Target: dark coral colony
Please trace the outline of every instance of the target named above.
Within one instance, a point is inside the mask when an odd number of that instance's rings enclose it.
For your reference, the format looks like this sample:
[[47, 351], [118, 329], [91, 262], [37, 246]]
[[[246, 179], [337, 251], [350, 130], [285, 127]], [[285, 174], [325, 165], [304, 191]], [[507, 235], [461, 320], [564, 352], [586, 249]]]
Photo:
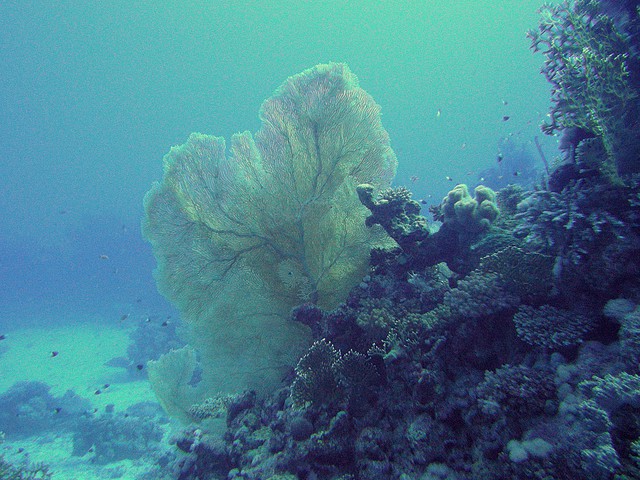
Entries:
[[[534, 50], [545, 56], [543, 73], [552, 86], [551, 111], [543, 132], [560, 135], [561, 155], [530, 191], [514, 184], [495, 192], [486, 186], [456, 185], [426, 219], [409, 189], [389, 187], [397, 163], [380, 120], [379, 109], [344, 64], [319, 65], [289, 79], [261, 108], [262, 128], [253, 136], [247, 132], [234, 136], [228, 160], [223, 139], [196, 134], [165, 157], [165, 177], [146, 196], [144, 230], [158, 260], [157, 284], [182, 313], [188, 344], [148, 364], [149, 378], [166, 412], [186, 425], [174, 439], [176, 450], [160, 459], [172, 479], [640, 479], [640, 9], [637, 1], [576, 0], [542, 7], [539, 28], [528, 33]], [[244, 220], [235, 213], [252, 208], [255, 214]], [[218, 356], [212, 342], [229, 346]], [[221, 368], [230, 378], [219, 379]]]

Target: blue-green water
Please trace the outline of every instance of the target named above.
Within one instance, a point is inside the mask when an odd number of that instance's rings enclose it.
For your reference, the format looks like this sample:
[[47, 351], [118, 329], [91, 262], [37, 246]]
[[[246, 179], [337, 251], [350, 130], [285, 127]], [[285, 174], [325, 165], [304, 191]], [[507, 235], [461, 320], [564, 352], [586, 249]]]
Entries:
[[[539, 70], [543, 59], [531, 52], [524, 31], [536, 25], [539, 1], [505, 2], [478, 1], [452, 2], [443, 1], [411, 2], [204, 2], [3, 2], [0, 6], [0, 60], [3, 70], [0, 80], [0, 140], [3, 152], [0, 167], [0, 245], [5, 253], [0, 266], [3, 283], [1, 313], [18, 304], [37, 309], [40, 302], [68, 307], [134, 301], [138, 296], [153, 297], [152, 258], [138, 234], [144, 192], [161, 174], [161, 158], [173, 144], [183, 143], [192, 130], [227, 137], [235, 132], [258, 129], [258, 107], [285, 78], [321, 62], [345, 61], [382, 108], [384, 124], [400, 162], [396, 183], [410, 185], [416, 196], [437, 204], [453, 182], [475, 183], [478, 171], [494, 165], [500, 138], [517, 133], [525, 144], [540, 134], [537, 126], [547, 110], [549, 89]], [[111, 262], [99, 262], [99, 255], [108, 255]], [[552, 156], [553, 141], [546, 155]]]

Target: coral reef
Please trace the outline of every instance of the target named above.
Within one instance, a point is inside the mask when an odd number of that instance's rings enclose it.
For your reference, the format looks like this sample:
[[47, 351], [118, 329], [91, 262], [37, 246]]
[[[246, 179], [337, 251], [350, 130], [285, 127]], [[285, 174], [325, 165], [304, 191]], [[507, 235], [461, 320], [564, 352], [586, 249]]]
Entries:
[[477, 318], [483, 316], [495, 314], [503, 310], [514, 308], [519, 302], [519, 298], [503, 288], [499, 276], [494, 273], [482, 273], [474, 271], [458, 282], [457, 286], [445, 294], [443, 304], [448, 307], [452, 315], [463, 318]]
[[484, 382], [477, 387], [478, 401], [482, 412], [487, 415], [495, 415], [499, 411], [511, 417], [515, 420], [543, 414], [548, 401], [555, 397], [555, 386], [551, 372], [535, 369], [521, 365], [516, 366], [510, 365], [504, 365], [494, 372], [486, 371]]
[[190, 417], [196, 421], [200, 421], [209, 418], [219, 418], [226, 415], [229, 404], [234, 400], [235, 396], [231, 395], [218, 395], [218, 396], [206, 398], [203, 402], [194, 404], [189, 408], [188, 413]]
[[[105, 466], [105, 473], [108, 469], [107, 464], [125, 459], [130, 459], [151, 465], [175, 459], [175, 455], [161, 445], [169, 419], [163, 416], [160, 406], [155, 402], [137, 403], [120, 412], [116, 411], [114, 404], [109, 404], [100, 412], [87, 400], [70, 391], [58, 397], [49, 394], [50, 386], [39, 382], [18, 382], [0, 397], [0, 445], [4, 440], [5, 455], [0, 455], [0, 478], [10, 480], [27, 480], [46, 479], [60, 476], [60, 472], [52, 472], [47, 465], [29, 462], [29, 446], [35, 442], [46, 445], [53, 439], [59, 440], [55, 447], [64, 446], [70, 456], [85, 457], [77, 462], [88, 462]], [[56, 452], [51, 458], [46, 457], [44, 462], [53, 465], [60, 460], [60, 453]], [[148, 478], [166, 478], [160, 474]], [[113, 467], [114, 475], [119, 467]]]
[[350, 351], [342, 355], [337, 351], [331, 343], [325, 340], [315, 342], [310, 348], [307, 354], [301, 358], [296, 367], [296, 376], [291, 385], [291, 397], [294, 407], [300, 408], [311, 405], [326, 405], [351, 401], [356, 403], [363, 403], [379, 380], [379, 375], [370, 358], [358, 352]]
[[83, 456], [90, 451], [94, 453], [93, 462], [100, 464], [112, 463], [124, 459], [138, 459], [151, 454], [155, 455], [160, 449], [160, 442], [164, 433], [156, 421], [161, 413], [157, 404], [135, 404], [122, 412], [117, 412], [111, 407], [101, 415], [97, 417], [83, 416], [73, 430], [73, 455]]
[[[424, 261], [444, 256], [437, 249], [439, 232], [422, 235], [427, 225], [405, 207], [412, 199], [406, 191], [387, 192], [376, 200], [361, 188], [373, 217], [403, 244], [390, 250], [373, 250], [370, 273], [353, 289], [344, 304], [329, 312], [307, 303], [293, 310], [292, 319], [309, 327], [316, 342], [301, 359], [287, 386], [272, 395], [230, 402], [225, 435], [200, 442], [188, 428], [183, 435], [188, 455], [184, 464], [174, 466], [176, 472], [216, 472], [223, 477], [251, 479], [287, 477], [331, 479], [340, 478], [503, 478], [507, 479], [594, 478], [611, 480], [617, 475], [636, 478], [639, 466], [640, 424], [637, 348], [640, 343], [640, 276], [633, 274], [620, 277], [617, 268], [599, 269], [599, 282], [577, 282], [584, 261], [592, 265], [608, 251], [607, 263], [632, 268], [638, 230], [635, 213], [637, 192], [633, 186], [612, 185], [600, 172], [589, 181], [578, 182], [562, 193], [507, 191], [510, 234], [500, 227], [501, 219], [487, 229], [474, 232], [473, 241], [454, 243], [454, 252], [464, 260], [451, 259], [452, 266], [467, 265], [466, 269], [451, 270], [447, 264]], [[572, 215], [576, 223], [550, 231], [545, 230], [547, 197], [570, 195], [586, 200], [574, 202], [569, 213], [558, 205], [556, 215]], [[592, 235], [599, 239], [586, 245], [587, 256], [578, 260], [571, 276], [558, 265], [577, 240]], [[618, 216], [626, 221], [600, 224], [591, 210]], [[555, 241], [540, 249], [538, 235]], [[451, 224], [444, 233], [460, 238]], [[612, 232], [599, 237], [595, 224], [604, 232]], [[542, 212], [538, 215], [522, 214], [528, 210]]]
[[523, 239], [528, 248], [554, 258], [554, 273], [556, 286], [568, 290], [579, 290], [581, 285], [587, 285], [591, 291], [600, 290], [600, 295], [611, 295], [610, 291], [640, 273], [638, 258], [640, 242], [640, 210], [636, 202], [640, 191], [635, 180], [631, 179], [629, 186], [615, 187], [599, 176], [589, 179], [582, 179], [572, 182], [561, 191], [539, 190], [533, 192], [518, 204], [518, 224], [514, 232], [516, 237]]
[[83, 415], [92, 408], [90, 402], [69, 391], [59, 398], [50, 394], [50, 386], [44, 383], [32, 381], [33, 382], [19, 382], [15, 384], [6, 392], [0, 395], [0, 432], [4, 432], [8, 438], [17, 438], [29, 436], [51, 430], [68, 429]]
[[5, 461], [3, 457], [0, 454], [0, 479], [5, 480], [47, 480], [52, 478], [53, 472], [50, 471], [48, 466], [39, 464], [37, 465], [33, 465], [29, 464], [17, 466]]
[[553, 257], [524, 249], [515, 245], [511, 245], [481, 258], [479, 269], [485, 272], [492, 272], [498, 274], [507, 291], [511, 292], [519, 297], [523, 301], [533, 301], [548, 294], [553, 286], [552, 270], [554, 261]]

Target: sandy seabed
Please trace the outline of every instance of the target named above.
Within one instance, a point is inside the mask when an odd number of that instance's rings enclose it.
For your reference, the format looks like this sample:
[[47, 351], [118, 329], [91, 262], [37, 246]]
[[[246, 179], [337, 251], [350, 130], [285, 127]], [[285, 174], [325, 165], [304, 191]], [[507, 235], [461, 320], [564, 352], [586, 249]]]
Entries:
[[[76, 394], [89, 400], [100, 413], [107, 405], [113, 404], [116, 410], [121, 411], [139, 402], [157, 401], [144, 375], [138, 380], [132, 380], [122, 368], [106, 366], [106, 362], [115, 357], [126, 356], [130, 330], [123, 325], [112, 325], [88, 322], [62, 326], [26, 328], [8, 332], [2, 343], [0, 386], [0, 395], [17, 382], [24, 381], [41, 381], [51, 386], [50, 394], [61, 397], [67, 390], [73, 390]], [[17, 464], [26, 459], [36, 463], [41, 462], [49, 465], [55, 480], [88, 480], [110, 478], [133, 479], [151, 467], [142, 460], [126, 460], [106, 465], [91, 464], [91, 453], [82, 457], [72, 456], [72, 433], [57, 434], [53, 432], [18, 441], [6, 440], [0, 447], [0, 451], [7, 461]]]

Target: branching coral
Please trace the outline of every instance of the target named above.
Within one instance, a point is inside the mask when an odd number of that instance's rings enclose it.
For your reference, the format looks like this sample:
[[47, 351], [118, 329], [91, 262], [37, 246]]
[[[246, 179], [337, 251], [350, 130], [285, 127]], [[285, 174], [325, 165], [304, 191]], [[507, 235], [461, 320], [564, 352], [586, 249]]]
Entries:
[[602, 408], [608, 412], [612, 413], [624, 405], [629, 405], [636, 409], [640, 409], [640, 376], [622, 372], [617, 375], [607, 375], [602, 378], [598, 377], [594, 377], [590, 380], [586, 380], [580, 383], [579, 387], [582, 392], [590, 397]]
[[342, 354], [327, 340], [323, 339], [315, 342], [301, 359], [296, 367], [296, 376], [291, 387], [291, 395], [294, 405], [301, 407], [311, 405], [328, 405], [334, 402], [341, 402], [347, 400], [356, 401], [363, 401], [366, 393], [378, 381], [378, 373], [370, 358], [365, 355], [352, 351]]
[[498, 273], [503, 281], [507, 290], [515, 293], [522, 299], [541, 297], [549, 292], [552, 286], [552, 279], [553, 257], [535, 252], [530, 252], [516, 246], [508, 246], [482, 258], [479, 267], [481, 271]]
[[46, 480], [51, 479], [53, 474], [45, 464], [29, 464], [18, 466], [13, 465], [5, 460], [1, 455], [0, 458], [0, 479], [5, 480]]
[[529, 416], [543, 413], [546, 401], [556, 396], [552, 376], [547, 372], [520, 365], [505, 365], [493, 372], [486, 371], [484, 382], [477, 387], [478, 401], [484, 413], [492, 415], [501, 410], [509, 415], [520, 415]]
[[314, 343], [299, 361], [296, 367], [296, 377], [291, 387], [291, 395], [294, 405], [301, 407], [307, 404], [317, 404], [330, 403], [341, 396], [338, 383], [337, 372], [337, 366], [340, 359], [340, 354], [331, 343], [325, 340], [319, 340]]
[[616, 375], [609, 374], [602, 377], [595, 376], [591, 379], [582, 382], [577, 386], [586, 399], [580, 403], [569, 418], [573, 424], [569, 426], [570, 454], [579, 458], [582, 469], [588, 478], [603, 479], [612, 478], [612, 474], [617, 473], [633, 448], [633, 444], [637, 439], [640, 402], [640, 377], [622, 372]]
[[632, 39], [605, 11], [600, 2], [593, 0], [577, 0], [563, 2], [554, 6], [546, 4], [540, 9], [541, 19], [538, 30], [528, 31], [534, 51], [542, 50], [546, 58], [543, 72], [552, 86], [552, 108], [550, 114], [551, 122], [543, 127], [545, 134], [572, 127], [577, 127], [602, 139], [609, 158], [619, 173], [640, 170], [638, 119], [638, 98], [637, 79], [632, 79], [629, 66], [630, 56], [639, 54], [632, 47]]
[[640, 309], [636, 308], [634, 311], [627, 314], [622, 321], [622, 325], [618, 333], [620, 340], [620, 354], [628, 365], [630, 370], [637, 372], [640, 368]]
[[457, 287], [446, 293], [444, 299], [444, 305], [450, 308], [453, 315], [465, 318], [477, 318], [494, 314], [502, 310], [512, 308], [518, 304], [519, 300], [515, 295], [504, 290], [502, 280], [498, 274], [491, 272], [483, 273], [478, 271], [474, 271], [458, 282]]
[[558, 255], [566, 262], [578, 264], [599, 245], [611, 240], [623, 238], [632, 223], [627, 224], [624, 217], [618, 216], [626, 212], [620, 208], [625, 206], [624, 191], [615, 191], [586, 180], [580, 180], [558, 193], [544, 190], [535, 192], [521, 202], [518, 206], [520, 225], [515, 229], [516, 236], [524, 238], [525, 242], [535, 249], [546, 254]]
[[575, 345], [581, 343], [585, 334], [593, 328], [594, 324], [593, 319], [587, 316], [564, 310], [559, 309], [549, 305], [544, 305], [538, 308], [522, 305], [513, 318], [519, 338], [531, 345], [551, 349], [555, 349], [566, 346]]
[[366, 184], [362, 184], [357, 186], [357, 193], [362, 204], [370, 210], [372, 214], [367, 218], [366, 223], [369, 227], [378, 224], [382, 226], [390, 237], [394, 239], [405, 251], [414, 249], [415, 245], [425, 240], [429, 234], [425, 218], [420, 215], [421, 208], [419, 203], [411, 199], [411, 192], [403, 187], [392, 189], [387, 189], [379, 193], [378, 198], [374, 200], [374, 186]]

